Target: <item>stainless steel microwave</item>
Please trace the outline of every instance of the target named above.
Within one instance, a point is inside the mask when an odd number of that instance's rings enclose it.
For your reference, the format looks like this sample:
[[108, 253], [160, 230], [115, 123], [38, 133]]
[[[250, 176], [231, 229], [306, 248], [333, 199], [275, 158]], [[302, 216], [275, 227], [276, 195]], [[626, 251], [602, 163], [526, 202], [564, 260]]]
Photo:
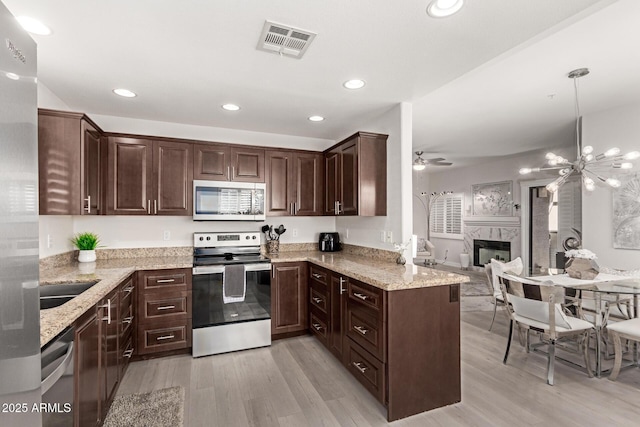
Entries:
[[193, 219], [197, 221], [226, 220], [262, 221], [266, 219], [265, 214], [265, 203], [266, 183], [229, 182], [198, 180], [193, 180]]

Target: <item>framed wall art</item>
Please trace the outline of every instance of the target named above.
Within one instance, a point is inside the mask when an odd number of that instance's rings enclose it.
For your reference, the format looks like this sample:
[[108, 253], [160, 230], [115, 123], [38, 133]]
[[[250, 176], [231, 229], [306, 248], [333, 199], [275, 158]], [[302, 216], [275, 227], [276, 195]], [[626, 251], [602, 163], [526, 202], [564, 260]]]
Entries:
[[500, 182], [477, 184], [472, 185], [472, 216], [513, 216], [512, 180]]
[[640, 249], [640, 176], [637, 175], [627, 176], [621, 179], [622, 183], [621, 187], [613, 191], [613, 247], [621, 249]]

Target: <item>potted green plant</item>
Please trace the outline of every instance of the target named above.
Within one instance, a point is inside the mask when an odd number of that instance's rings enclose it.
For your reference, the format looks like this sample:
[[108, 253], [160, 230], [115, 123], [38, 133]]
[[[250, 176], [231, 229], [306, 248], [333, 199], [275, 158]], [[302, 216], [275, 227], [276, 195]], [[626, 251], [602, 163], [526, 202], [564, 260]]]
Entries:
[[100, 242], [99, 237], [97, 234], [89, 232], [81, 232], [83, 233], [78, 233], [71, 238], [71, 242], [79, 251], [78, 262], [92, 262], [96, 260], [96, 254], [95, 250], [99, 245]]

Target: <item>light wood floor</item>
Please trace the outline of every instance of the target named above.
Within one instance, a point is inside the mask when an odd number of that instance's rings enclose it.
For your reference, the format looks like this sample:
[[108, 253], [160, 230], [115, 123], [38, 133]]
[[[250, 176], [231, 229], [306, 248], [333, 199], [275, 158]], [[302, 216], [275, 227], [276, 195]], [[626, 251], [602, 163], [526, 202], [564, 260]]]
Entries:
[[[271, 347], [194, 359], [187, 355], [132, 363], [120, 387], [118, 395], [145, 392], [178, 385], [186, 387], [185, 426], [386, 426], [386, 410], [372, 398], [323, 346], [310, 336], [275, 341]], [[556, 362], [556, 385], [552, 387], [545, 384], [545, 356], [537, 353], [526, 354], [514, 339], [508, 366], [502, 363], [507, 331], [506, 315], [499, 312], [492, 332], [486, 331], [492, 312], [462, 312], [462, 402], [391, 423], [395, 426], [636, 426], [640, 423], [640, 368], [622, 370], [617, 382], [588, 377], [585, 372]]]

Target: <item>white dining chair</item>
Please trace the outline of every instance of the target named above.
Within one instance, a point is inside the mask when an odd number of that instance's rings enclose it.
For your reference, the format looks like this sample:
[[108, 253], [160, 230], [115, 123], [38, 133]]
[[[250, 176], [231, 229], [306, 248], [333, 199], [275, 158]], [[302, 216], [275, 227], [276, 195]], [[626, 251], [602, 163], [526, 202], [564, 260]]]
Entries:
[[640, 342], [640, 318], [634, 318], [632, 319], [626, 320], [614, 323], [608, 324], [606, 328], [614, 344], [615, 357], [614, 361], [614, 365], [611, 373], [609, 379], [615, 381], [619, 374], [622, 362], [622, 339], [624, 339], [636, 342]]

